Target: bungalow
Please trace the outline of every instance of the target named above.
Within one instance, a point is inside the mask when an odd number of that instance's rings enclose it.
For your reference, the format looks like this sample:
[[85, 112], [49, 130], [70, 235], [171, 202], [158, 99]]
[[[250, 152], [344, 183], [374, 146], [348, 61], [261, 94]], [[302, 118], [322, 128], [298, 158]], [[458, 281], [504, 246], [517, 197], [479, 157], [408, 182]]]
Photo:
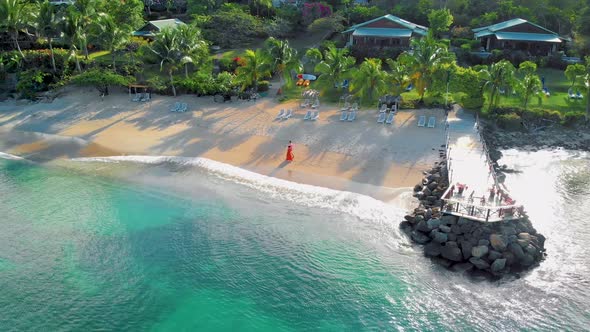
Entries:
[[145, 25], [141, 28], [133, 32], [132, 35], [135, 36], [149, 38], [153, 38], [159, 32], [166, 28], [175, 28], [181, 25], [185, 25], [185, 23], [178, 19], [164, 19], [162, 20], [158, 20], [150, 21]]
[[427, 35], [428, 28], [409, 22], [393, 15], [388, 14], [363, 23], [358, 24], [351, 27], [343, 32], [349, 38], [347, 46], [354, 48], [368, 48], [377, 49], [399, 47], [408, 47], [411, 37], [421, 37]]
[[560, 36], [556, 33], [538, 25], [520, 18], [517, 18], [485, 27], [473, 29], [475, 38], [480, 41], [483, 48], [487, 51], [494, 49], [500, 49], [519, 50], [528, 52], [533, 55], [548, 55], [556, 51], [558, 48], [566, 39]]

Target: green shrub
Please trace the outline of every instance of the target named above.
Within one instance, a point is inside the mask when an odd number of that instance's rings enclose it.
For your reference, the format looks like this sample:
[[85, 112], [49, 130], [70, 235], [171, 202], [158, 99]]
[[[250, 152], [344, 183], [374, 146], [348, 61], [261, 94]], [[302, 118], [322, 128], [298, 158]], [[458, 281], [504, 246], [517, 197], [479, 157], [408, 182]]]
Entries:
[[235, 86], [235, 76], [229, 72], [220, 73], [217, 77], [213, 77], [210, 72], [205, 71], [201, 71], [188, 78], [179, 79], [176, 83], [178, 87], [186, 92], [195, 94], [199, 96], [206, 95], [213, 95], [221, 93], [229, 93]]
[[40, 70], [36, 69], [29, 69], [19, 73], [18, 78], [18, 82], [16, 86], [16, 90], [20, 93], [22, 98], [30, 99], [34, 99], [37, 92], [41, 91], [46, 90], [48, 85], [44, 79], [50, 75]]
[[159, 63], [158, 56], [152, 51], [148, 45], [140, 45], [137, 51], [137, 56], [146, 64], [155, 64]]
[[79, 85], [86, 86], [93, 86], [102, 94], [109, 95], [108, 86], [126, 86], [135, 80], [133, 79], [135, 78], [126, 76], [120, 75], [110, 70], [102, 69], [95, 68], [82, 73], [76, 76], [72, 77], [71, 82]]
[[269, 90], [270, 85], [269, 81], [263, 80], [265, 81], [259, 81], [258, 84], [258, 92], [265, 92]]
[[163, 79], [161, 76], [154, 76], [150, 77], [146, 80], [147, 84], [152, 91], [158, 93], [162, 94], [166, 94], [170, 93], [169, 90], [168, 85], [168, 81]]
[[584, 112], [568, 111], [570, 112], [566, 112], [563, 116], [562, 124], [565, 126], [573, 126], [580, 123], [583, 123], [585, 119], [585, 116]]
[[508, 113], [506, 114], [502, 114], [498, 116], [497, 122], [499, 127], [504, 129], [511, 130], [517, 130], [521, 128], [522, 126], [522, 120], [520, 116], [518, 114], [514, 113]]

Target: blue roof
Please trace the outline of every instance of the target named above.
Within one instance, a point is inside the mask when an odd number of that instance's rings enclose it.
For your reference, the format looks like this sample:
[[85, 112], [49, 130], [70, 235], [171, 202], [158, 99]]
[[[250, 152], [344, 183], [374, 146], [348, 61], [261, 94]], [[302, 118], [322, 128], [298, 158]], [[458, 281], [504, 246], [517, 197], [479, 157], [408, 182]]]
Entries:
[[550, 34], [526, 33], [506, 32], [497, 32], [495, 35], [498, 40], [508, 40], [531, 41], [535, 41], [555, 43], [559, 43], [562, 41], [558, 36]]
[[[536, 24], [520, 18], [517, 18], [484, 27], [473, 29], [475, 38], [479, 38], [492, 35], [495, 35], [498, 40], [514, 40], [535, 41], [539, 41], [559, 43], [563, 39], [556, 33]], [[538, 28], [546, 32], [547, 33], [537, 33], [515, 32], [502, 32], [502, 30], [522, 24], [529, 24]]]
[[[428, 27], [421, 26], [405, 20], [393, 15], [388, 14], [383, 16], [352, 26], [348, 29], [342, 32], [347, 33], [352, 32], [364, 26], [377, 21], [384, 19], [388, 20], [392, 22], [400, 25], [407, 28], [412, 32], [422, 35], [427, 35]], [[388, 28], [365, 28], [368, 29], [379, 29], [398, 30], [402, 30], [404, 29]]]
[[353, 32], [352, 36], [362, 36], [385, 37], [407, 37], [407, 38], [411, 37], [412, 31], [408, 29], [383, 28], [382, 28], [358, 28]]

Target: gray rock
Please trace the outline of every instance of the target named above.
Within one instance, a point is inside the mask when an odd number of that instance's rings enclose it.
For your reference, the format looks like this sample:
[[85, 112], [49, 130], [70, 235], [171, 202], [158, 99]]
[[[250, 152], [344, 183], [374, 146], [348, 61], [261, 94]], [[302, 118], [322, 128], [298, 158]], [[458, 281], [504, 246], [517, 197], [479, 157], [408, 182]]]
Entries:
[[428, 197], [427, 195], [426, 200], [432, 203], [433, 202], [437, 201], [438, 197], [431, 195], [429, 196]]
[[539, 252], [535, 246], [531, 244], [530, 244], [524, 248], [524, 251], [528, 254], [529, 254], [534, 257], [537, 256], [538, 256]]
[[445, 267], [448, 268], [451, 266], [452, 262], [448, 260], [441, 257], [435, 257], [431, 260], [437, 264]]
[[424, 221], [424, 217], [423, 214], [421, 215], [416, 215], [414, 218], [415, 223], [419, 223], [420, 221]]
[[406, 233], [407, 234], [409, 234], [411, 232], [412, 228], [411, 224], [407, 221], [402, 221], [400, 224], [400, 229]]
[[478, 242], [478, 245], [481, 246], [487, 246], [491, 243], [489, 241], [484, 239], [480, 239]]
[[516, 235], [516, 229], [514, 227], [510, 226], [501, 226], [501, 233], [505, 235]]
[[532, 256], [528, 254], [524, 254], [523, 258], [520, 259], [520, 264], [525, 267], [528, 267], [534, 264], [535, 260], [534, 260], [533, 256]]
[[424, 253], [426, 256], [435, 257], [440, 255], [441, 253], [441, 245], [438, 243], [434, 242], [430, 242], [424, 246]]
[[514, 264], [516, 260], [514, 254], [508, 251], [502, 253], [502, 257], [506, 259], [506, 265], [508, 265], [509, 266]]
[[444, 225], [440, 225], [439, 228], [439, 230], [445, 233], [451, 233], [451, 227]]
[[488, 247], [486, 246], [477, 246], [472, 248], [471, 253], [472, 256], [477, 258], [481, 258], [483, 256], [488, 253]]
[[415, 217], [411, 215], [405, 215], [404, 218], [406, 221], [413, 223], [415, 221]]
[[518, 239], [516, 235], [509, 235], [508, 238], [508, 244], [516, 242]]
[[489, 238], [490, 238], [490, 243], [491, 245], [495, 250], [502, 251], [506, 250], [507, 244], [504, 240], [502, 236], [498, 234], [491, 234]]
[[452, 233], [447, 233], [448, 240], [451, 241], [457, 241], [457, 237], [458, 238], [456, 234]]
[[441, 247], [441, 256], [445, 258], [452, 261], [459, 262], [463, 260], [461, 249], [458, 248], [456, 244], [454, 245], [451, 244], [455, 242], [447, 242], [446, 245]]
[[423, 232], [430, 232], [431, 229], [428, 226], [426, 221], [423, 220], [419, 222], [416, 227], [416, 230]]
[[449, 225], [449, 226], [457, 223], [457, 217], [450, 215], [443, 215], [441, 219], [441, 223], [446, 224], [444, 225]]
[[481, 269], [487, 269], [490, 267], [489, 263], [480, 258], [472, 257], [469, 259], [469, 262], [473, 264], [476, 268]]
[[458, 235], [463, 234], [463, 233], [460, 226], [456, 224], [452, 224], [454, 225], [451, 225], [451, 232], [454, 234]]
[[524, 253], [522, 248], [519, 244], [515, 243], [512, 243], [508, 245], [508, 249], [514, 256], [520, 260], [521, 259], [524, 257]]
[[519, 239], [526, 240], [530, 241], [531, 239], [531, 235], [529, 233], [523, 232], [521, 233], [519, 233], [518, 236]]
[[470, 224], [472, 223], [472, 221], [468, 219], [462, 217], [461, 216], [458, 220], [457, 224], [461, 226], [461, 225]]
[[427, 221], [432, 218], [432, 209], [428, 208], [425, 213], [424, 217]]
[[515, 242], [519, 245], [523, 248], [524, 248], [529, 245], [530, 241], [531, 240], [519, 239]]
[[437, 188], [438, 187], [438, 183], [435, 181], [432, 182], [427, 186], [431, 191]]
[[427, 225], [431, 230], [436, 228], [440, 226], [440, 219], [436, 219], [434, 218], [427, 221]]
[[491, 271], [496, 272], [498, 272], [504, 269], [506, 264], [506, 259], [500, 258], [497, 259], [492, 262], [491, 267]]
[[465, 259], [469, 259], [470, 256], [471, 258], [471, 253], [473, 246], [469, 241], [465, 241], [465, 240], [460, 242], [461, 248], [463, 254], [463, 258]]
[[466, 262], [464, 263], [457, 263], [452, 266], [451, 270], [460, 273], [464, 273], [472, 270], [474, 266], [473, 265], [472, 263]]
[[415, 192], [421, 191], [423, 187], [419, 184], [417, 184], [416, 186], [415, 184], [414, 191]]
[[494, 250], [490, 250], [488, 253], [488, 259], [491, 261], [493, 261], [499, 258], [502, 258], [502, 253], [499, 252]]
[[430, 238], [425, 234], [421, 232], [417, 231], [413, 231], [411, 234], [411, 238], [416, 242], [420, 244], [425, 244], [429, 242], [430, 242]]
[[430, 196], [431, 194], [431, 190], [426, 187], [422, 190], [423, 195], [426, 196]]
[[448, 237], [446, 233], [443, 233], [436, 230], [433, 230], [430, 234], [430, 236], [433, 240], [434, 241], [438, 243], [443, 243], [448, 241]]

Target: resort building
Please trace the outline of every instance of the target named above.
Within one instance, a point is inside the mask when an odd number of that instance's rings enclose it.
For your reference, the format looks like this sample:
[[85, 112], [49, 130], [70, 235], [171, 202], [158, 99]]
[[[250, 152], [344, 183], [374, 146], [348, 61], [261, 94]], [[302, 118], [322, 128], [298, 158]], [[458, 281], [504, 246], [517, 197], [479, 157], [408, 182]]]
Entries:
[[404, 48], [409, 46], [410, 39], [412, 38], [425, 36], [428, 32], [428, 28], [407, 21], [393, 15], [388, 14], [363, 23], [358, 24], [351, 27], [343, 32], [348, 38], [347, 46], [353, 48], [367, 48], [371, 49], [398, 48]]
[[148, 38], [154, 38], [156, 34], [166, 28], [175, 28], [181, 25], [185, 25], [185, 23], [178, 19], [166, 19], [162, 20], [158, 20], [150, 21], [145, 25], [141, 28], [133, 32], [133, 36]]
[[475, 38], [481, 41], [481, 45], [486, 51], [490, 51], [494, 49], [502, 49], [526, 51], [533, 55], [548, 55], [558, 50], [559, 46], [566, 40], [556, 33], [538, 25], [520, 18], [516, 18], [507, 21], [484, 27], [473, 29]]

